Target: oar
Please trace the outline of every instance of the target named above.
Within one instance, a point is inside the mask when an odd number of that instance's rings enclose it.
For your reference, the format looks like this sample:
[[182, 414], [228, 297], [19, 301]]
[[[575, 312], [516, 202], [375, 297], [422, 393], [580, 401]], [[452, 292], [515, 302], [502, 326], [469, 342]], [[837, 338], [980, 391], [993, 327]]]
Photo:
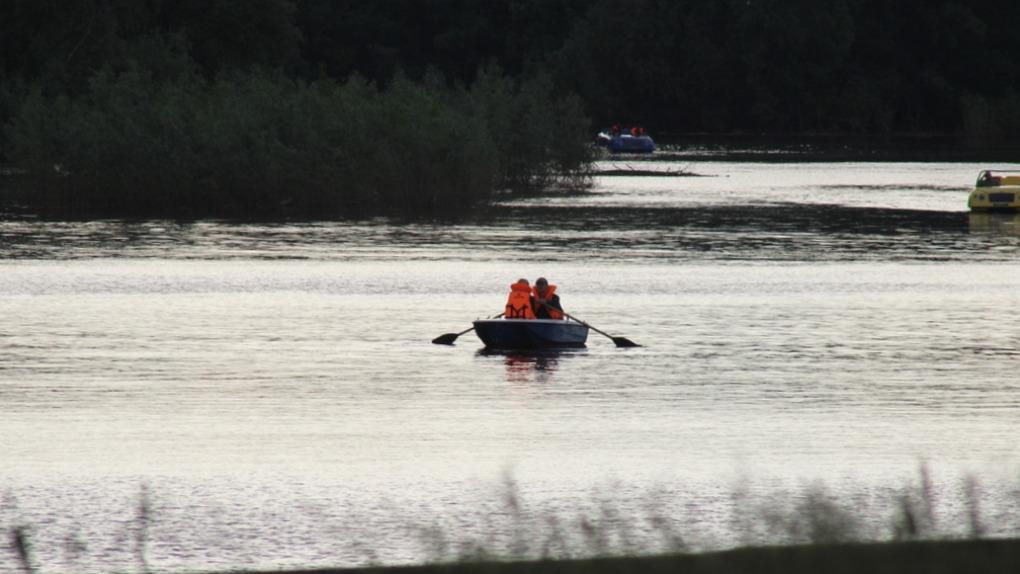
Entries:
[[562, 312], [565, 316], [583, 325], [612, 340], [617, 347], [639, 347], [640, 345], [625, 337], [619, 336], [613, 336], [595, 327], [584, 321], [565, 312]]
[[[614, 337], [588, 323], [561, 310], [557, 309], [559, 311], [565, 316], [583, 325], [612, 340], [617, 347], [638, 347], [641, 346], [625, 337]], [[552, 309], [548, 304], [542, 303], [547, 309]]]
[[[458, 337], [474, 330], [474, 325], [472, 327], [458, 333], [446, 333], [432, 340], [432, 344], [448, 345], [452, 345]], [[501, 318], [505, 313], [501, 313], [493, 318]]]

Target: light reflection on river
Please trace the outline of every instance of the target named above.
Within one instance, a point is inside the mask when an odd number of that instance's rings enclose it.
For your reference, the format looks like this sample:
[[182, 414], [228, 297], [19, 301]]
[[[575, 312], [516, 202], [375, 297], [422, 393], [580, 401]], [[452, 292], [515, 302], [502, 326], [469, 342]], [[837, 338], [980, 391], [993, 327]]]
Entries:
[[[812, 481], [898, 488], [926, 459], [944, 488], [965, 473], [1016, 487], [1020, 422], [1020, 330], [1013, 316], [1020, 303], [1020, 227], [1013, 217], [968, 216], [964, 200], [979, 164], [705, 163], [656, 165], [702, 173], [696, 178], [600, 178], [589, 195], [515, 201], [476, 219], [454, 225], [370, 222], [293, 224], [2, 221], [0, 231], [0, 527], [30, 523], [44, 571], [133, 569], [138, 565], [129, 542], [141, 484], [149, 484], [154, 512], [148, 560], [155, 569], [181, 570], [259, 565], [323, 565], [420, 560], [427, 554], [418, 525], [438, 525], [469, 534], [485, 527], [479, 516], [499, 502], [504, 472], [511, 471], [527, 500], [562, 513], [585, 504], [593, 489], [608, 489], [623, 508], [638, 509], [655, 489], [669, 485], [681, 505], [698, 506], [692, 527], [724, 538], [729, 489], [748, 477], [762, 491]], [[453, 348], [430, 345], [430, 339], [500, 310], [509, 281], [543, 274], [558, 284], [568, 311], [645, 346], [623, 351], [594, 332], [585, 350], [554, 354], [488, 353], [469, 332]], [[0, 552], [0, 570], [14, 565]]]

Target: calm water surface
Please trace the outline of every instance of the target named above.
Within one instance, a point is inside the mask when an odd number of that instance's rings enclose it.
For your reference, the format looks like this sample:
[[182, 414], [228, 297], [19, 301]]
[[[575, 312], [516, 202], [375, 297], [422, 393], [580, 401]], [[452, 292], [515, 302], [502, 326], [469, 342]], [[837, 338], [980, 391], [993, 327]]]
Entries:
[[[511, 480], [531, 510], [572, 516], [606, 500], [635, 517], [656, 501], [678, 518], [688, 540], [700, 548], [733, 543], [733, 490], [747, 488], [764, 498], [823, 481], [835, 494], [866, 494], [876, 501], [917, 479], [919, 465], [926, 462], [949, 515], [962, 477], [972, 475], [1003, 533], [1020, 526], [1004, 493], [1020, 486], [1020, 323], [1020, 218], [970, 216], [965, 205], [969, 184], [984, 165], [957, 163], [794, 163], [656, 162], [650, 168], [694, 171], [702, 178], [599, 178], [591, 194], [520, 200], [458, 225], [398, 224], [385, 221], [294, 224], [138, 222], [45, 222], [21, 217], [0, 222], [0, 528], [29, 524], [37, 562], [43, 571], [141, 570], [136, 550], [140, 499], [149, 500], [146, 558], [152, 570], [178, 571], [240, 567], [415, 562], [438, 553], [433, 527], [451, 539], [481, 537], [502, 512]], [[543, 275], [558, 285], [567, 311], [644, 346], [622, 350], [593, 332], [587, 350], [539, 355], [485, 353], [471, 333], [449, 348], [429, 344], [433, 336], [467, 328], [473, 318], [499, 313], [510, 281]], [[0, 572], [18, 566], [4, 546]]]

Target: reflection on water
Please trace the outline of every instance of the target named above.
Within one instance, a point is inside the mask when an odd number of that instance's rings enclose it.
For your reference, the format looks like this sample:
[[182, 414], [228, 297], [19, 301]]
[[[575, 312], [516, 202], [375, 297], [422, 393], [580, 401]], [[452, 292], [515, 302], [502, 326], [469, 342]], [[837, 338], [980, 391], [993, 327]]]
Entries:
[[716, 260], [849, 261], [880, 257], [899, 260], [1013, 260], [1009, 250], [1020, 250], [1015, 223], [993, 217], [969, 217], [967, 213], [792, 204], [754, 206], [726, 205], [695, 207], [602, 206], [581, 204], [575, 205], [516, 205], [511, 216], [494, 216], [486, 220], [450, 226], [415, 224], [399, 227], [385, 222], [337, 222], [249, 225], [209, 222], [186, 224], [151, 222], [127, 225], [114, 222], [78, 223], [50, 223], [35, 221], [0, 221], [0, 259], [160, 258], [221, 260], [280, 259], [287, 260], [391, 262], [468, 260], [484, 261], [525, 248], [540, 260], [565, 262], [577, 259], [648, 263]]
[[[718, 164], [689, 166], [713, 178], [602, 178], [590, 194], [525, 200], [454, 225], [370, 221], [297, 223], [0, 221], [0, 514], [0, 533], [17, 524], [33, 524], [36, 556], [46, 571], [123, 571], [136, 569], [132, 553], [103, 552], [126, 547], [140, 483], [152, 483], [153, 509], [150, 556], [153, 570], [198, 571], [421, 560], [421, 540], [408, 524], [448, 524], [445, 534], [478, 536], [501, 474], [509, 465], [537, 502], [568, 511], [593, 487], [618, 479], [621, 511], [639, 513], [649, 488], [677, 484], [711, 536], [727, 527], [725, 489], [746, 470], [765, 497], [776, 483], [823, 480], [898, 488], [922, 457], [931, 463], [936, 489], [968, 473], [990, 482], [1020, 465], [1020, 379], [1015, 375], [1020, 336], [1010, 312], [1020, 307], [1020, 236], [1016, 217], [967, 215], [966, 197], [978, 165]], [[479, 352], [477, 338], [467, 334], [454, 346], [432, 345], [430, 339], [502, 309], [508, 282], [520, 277], [554, 277], [572, 313], [647, 346], [625, 350], [598, 336], [583, 350], [530, 353]], [[81, 539], [89, 557], [63, 563], [64, 541]], [[370, 557], [337, 546], [351, 540], [373, 551]]]
[[969, 213], [969, 228], [972, 233], [984, 234], [993, 238], [1003, 236], [1020, 237], [1020, 214], [1016, 213], [1001, 213], [989, 212], [985, 213], [975, 212]]
[[578, 257], [597, 260], [644, 262], [715, 260], [846, 261], [866, 259], [1010, 261], [1020, 247], [1013, 225], [996, 225], [1008, 238], [1005, 242], [986, 233], [968, 233], [983, 227], [968, 222], [966, 202], [969, 189], [982, 164], [933, 163], [919, 164], [877, 163], [835, 164], [704, 162], [693, 165], [667, 164], [662, 168], [685, 167], [712, 177], [674, 178], [598, 178], [590, 193], [516, 200], [453, 225], [427, 223], [397, 224], [381, 219], [349, 222], [267, 223], [136, 221], [49, 222], [32, 219], [0, 220], [0, 259], [151, 258], [198, 259], [292, 259], [387, 262], [468, 260], [483, 261], [524, 248], [543, 261], [568, 261]]
[[554, 381], [556, 372], [560, 367], [560, 362], [585, 353], [587, 349], [569, 349], [527, 350], [509, 351], [489, 349], [482, 349], [476, 352], [476, 356], [487, 358], [503, 358], [507, 382], [518, 384], [534, 383], [545, 384]]

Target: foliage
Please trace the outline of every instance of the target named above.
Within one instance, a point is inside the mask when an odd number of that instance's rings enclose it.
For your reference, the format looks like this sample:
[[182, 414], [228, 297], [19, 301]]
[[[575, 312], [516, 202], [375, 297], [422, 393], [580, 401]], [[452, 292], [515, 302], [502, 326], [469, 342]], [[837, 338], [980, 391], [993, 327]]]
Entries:
[[[476, 90], [465, 76], [473, 60], [460, 58], [465, 46], [495, 37], [496, 16], [508, 13], [505, 6], [474, 15], [467, 4], [436, 2], [437, 14], [405, 2], [362, 3], [273, 0], [162, 1], [73, 0], [59, 9], [51, 2], [12, 1], [0, 8], [3, 52], [0, 56], [0, 158], [29, 170], [44, 182], [30, 202], [43, 201], [65, 210], [128, 214], [340, 216], [363, 213], [441, 215], [468, 210], [500, 189], [536, 189], [583, 175], [589, 158], [588, 125], [578, 100], [559, 94], [547, 79], [534, 75], [509, 78], [493, 66], [479, 76]], [[438, 16], [447, 27], [436, 41], [436, 58], [446, 49], [445, 68], [425, 78], [427, 61], [402, 54], [384, 64], [357, 53], [348, 67], [340, 43], [384, 29], [381, 40], [404, 41], [411, 26]], [[310, 54], [331, 54], [340, 60], [302, 59]], [[493, 46], [479, 44], [478, 54], [488, 53]]]
[[[291, 79], [344, 81], [357, 74], [383, 87], [399, 75], [419, 82], [432, 69], [451, 81], [469, 85], [479, 69], [495, 64], [513, 78], [552, 77], [557, 93], [576, 92], [597, 122], [640, 122], [660, 131], [839, 131], [859, 133], [984, 131], [976, 119], [981, 107], [1008, 116], [1019, 114], [1014, 94], [1020, 93], [1020, 45], [1013, 36], [1020, 23], [1020, 4], [1003, 0], [899, 0], [678, 0], [496, 0], [481, 3], [464, 0], [185, 0], [173, 3], [167, 0], [9, 0], [0, 7], [0, 85], [17, 80], [40, 88], [46, 95], [86, 91], [92, 76], [106, 65], [122, 71], [130, 61], [156, 72], [160, 45], [169, 46], [208, 80], [225, 71], [280, 68]], [[997, 135], [1018, 136], [1018, 128], [1007, 120]]]
[[[294, 215], [330, 217], [367, 213], [441, 215], [470, 209], [499, 187], [550, 183], [559, 173], [579, 170], [587, 159], [584, 144], [565, 145], [534, 129], [565, 130], [583, 143], [584, 120], [568, 100], [557, 99], [542, 81], [519, 84], [494, 72], [485, 73], [474, 90], [452, 90], [439, 81], [431, 85], [398, 78], [384, 91], [357, 77], [342, 83], [327, 78], [310, 82], [288, 79], [283, 73], [258, 71], [224, 73], [209, 81], [194, 72], [160, 82], [150, 71], [134, 66], [122, 72], [103, 68], [79, 97], [47, 97], [38, 88], [26, 97], [8, 131], [12, 161], [36, 174], [46, 174], [53, 200], [65, 209], [115, 211], [128, 214], [173, 213], [181, 215]], [[582, 153], [560, 151], [551, 141]]]
[[505, 186], [516, 189], [538, 189], [546, 187], [555, 179], [564, 175], [575, 178], [584, 178], [590, 159], [591, 149], [585, 146], [569, 145], [569, 142], [587, 141], [589, 123], [583, 114], [581, 102], [575, 98], [557, 98], [550, 79], [546, 77], [537, 77], [516, 87], [513, 80], [504, 76], [496, 69], [489, 68], [480, 72], [473, 86], [471, 100], [474, 113], [484, 118], [486, 123], [498, 137], [495, 142], [501, 162], [500, 176]]
[[589, 116], [599, 123], [636, 122], [661, 131], [738, 131], [858, 133], [928, 132], [965, 134], [975, 141], [1020, 137], [1020, 4], [1003, 0], [675, 0], [380, 0], [6, 0], [0, 7], [0, 159], [50, 172], [57, 163], [77, 185], [89, 189], [82, 203], [104, 194], [122, 201], [125, 188], [144, 184], [147, 190], [126, 203], [192, 206], [211, 201], [216, 212], [247, 205], [264, 212], [288, 205], [332, 214], [398, 203], [414, 210], [448, 210], [481, 200], [499, 188], [538, 189], [553, 184], [557, 174], [582, 179], [588, 159]]

